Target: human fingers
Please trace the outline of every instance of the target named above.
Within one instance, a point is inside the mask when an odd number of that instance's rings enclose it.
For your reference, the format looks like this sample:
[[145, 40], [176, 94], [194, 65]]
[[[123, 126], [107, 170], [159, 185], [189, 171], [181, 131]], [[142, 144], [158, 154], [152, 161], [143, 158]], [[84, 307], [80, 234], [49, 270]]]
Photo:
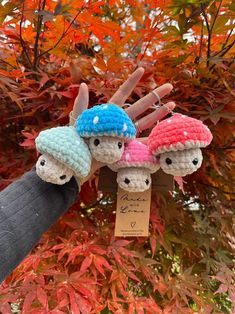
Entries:
[[134, 89], [144, 73], [144, 68], [140, 67], [130, 75], [130, 76], [119, 88], [111, 98], [108, 102], [116, 104], [122, 107], [126, 100]]
[[[140, 99], [128, 108], [127, 107], [126, 112], [130, 117], [132, 119], [136, 118], [138, 116], [144, 112], [157, 101], [163, 97], [168, 94], [170, 93], [173, 88], [173, 86], [169, 83], [167, 83], [155, 89], [145, 96]], [[159, 97], [159, 99], [158, 100], [157, 94]]]
[[137, 138], [138, 141], [144, 144], [147, 144], [148, 137], [140, 137], [142, 138]]
[[163, 118], [169, 113], [174, 110], [174, 109], [176, 105], [174, 102], [169, 102], [165, 104], [158, 108], [148, 115], [142, 118], [135, 123], [137, 130], [140, 133], [145, 130], [150, 128], [158, 121]]
[[70, 120], [69, 124], [72, 125], [74, 125], [76, 119], [83, 111], [87, 109], [89, 101], [89, 92], [87, 84], [83, 83], [82, 83], [79, 88], [79, 91], [77, 96], [74, 102], [73, 110], [70, 113]]

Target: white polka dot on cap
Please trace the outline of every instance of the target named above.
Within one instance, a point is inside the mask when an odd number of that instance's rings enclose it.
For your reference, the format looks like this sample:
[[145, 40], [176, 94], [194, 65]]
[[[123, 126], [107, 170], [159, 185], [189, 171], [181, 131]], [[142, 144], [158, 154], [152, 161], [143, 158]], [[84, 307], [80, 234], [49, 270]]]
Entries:
[[130, 158], [130, 157], [129, 153], [126, 153], [125, 155], [125, 159], [127, 162]]
[[97, 116], [95, 116], [93, 120], [93, 124], [97, 124], [99, 121], [99, 117]]
[[127, 124], [125, 123], [124, 122], [122, 131], [125, 132], [127, 129]]

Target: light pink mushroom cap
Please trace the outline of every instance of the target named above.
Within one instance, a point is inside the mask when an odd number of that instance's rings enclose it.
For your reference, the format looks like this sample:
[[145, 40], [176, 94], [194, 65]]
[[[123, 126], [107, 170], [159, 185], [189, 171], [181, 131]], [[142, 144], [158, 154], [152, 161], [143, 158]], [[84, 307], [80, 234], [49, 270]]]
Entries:
[[154, 127], [150, 134], [148, 138], [148, 146], [152, 154], [160, 154], [166, 152], [182, 150], [196, 148], [205, 147], [211, 143], [212, 139], [212, 135], [208, 127], [201, 121], [197, 119], [193, 118], [180, 114], [175, 114], [169, 118], [162, 121]]
[[136, 167], [139, 168], [145, 168], [150, 170], [150, 173], [153, 173], [157, 171], [160, 167], [159, 163], [159, 159], [152, 155], [146, 145], [136, 140], [132, 140], [125, 145], [125, 148], [122, 156], [120, 160], [117, 162], [113, 164], [109, 165], [109, 166], [113, 171], [117, 171], [122, 168]]

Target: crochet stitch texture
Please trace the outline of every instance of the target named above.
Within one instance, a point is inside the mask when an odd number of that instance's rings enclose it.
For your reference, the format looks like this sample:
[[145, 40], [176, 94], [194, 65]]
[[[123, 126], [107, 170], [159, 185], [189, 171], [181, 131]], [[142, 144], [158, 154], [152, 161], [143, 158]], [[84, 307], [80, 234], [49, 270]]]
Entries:
[[205, 147], [211, 143], [212, 139], [212, 135], [210, 131], [206, 125], [204, 125], [202, 121], [183, 115], [179, 114], [175, 114], [169, 118], [162, 121], [154, 127], [148, 138], [148, 145], [152, 153], [157, 154], [169, 151], [175, 151], [194, 148]]
[[120, 160], [117, 162], [108, 166], [114, 171], [118, 171], [118, 169], [123, 168], [133, 167], [142, 168], [146, 168], [150, 170], [150, 173], [156, 172], [160, 167], [158, 159], [152, 154], [150, 152], [147, 146], [144, 144], [136, 140], [129, 141], [131, 142], [126, 143], [124, 151]]
[[[201, 150], [198, 148], [192, 148], [194, 149], [190, 149], [179, 151], [174, 152], [176, 151], [162, 153], [160, 156], [160, 165], [163, 171], [166, 173], [176, 176], [184, 176], [190, 174], [194, 172], [201, 167], [202, 162], [203, 158]], [[171, 164], [167, 164], [166, 161], [169, 157], [172, 162]], [[193, 160], [198, 162], [195, 165], [193, 162]]]
[[[95, 159], [101, 162], [109, 164], [115, 162], [121, 158], [124, 148], [124, 140], [120, 138], [110, 137], [102, 136], [104, 137], [100, 137], [96, 136], [98, 137], [93, 137], [89, 138], [88, 143], [89, 148], [92, 155]], [[100, 142], [98, 146], [99, 147], [95, 146], [94, 142], [96, 143], [97, 139]]]
[[[128, 191], [129, 192], [142, 192], [148, 190], [150, 187], [152, 182], [150, 173], [147, 169], [141, 168], [133, 168], [129, 167], [131, 168], [124, 168], [119, 170], [117, 176], [117, 182], [120, 187], [124, 190]], [[125, 179], [129, 179], [129, 183], [125, 185]]]
[[115, 137], [131, 139], [136, 137], [136, 130], [134, 124], [124, 110], [116, 105], [112, 104], [101, 104], [84, 111], [78, 118], [76, 122], [76, 129], [79, 135], [82, 137], [107, 136]]
[[82, 138], [80, 138], [74, 128], [65, 126], [63, 127], [57, 127], [42, 131], [36, 139], [35, 141], [37, 150], [42, 154], [46, 153], [50, 155], [74, 171], [75, 175], [79, 177], [79, 178], [86, 177], [90, 171], [92, 158], [88, 147]]

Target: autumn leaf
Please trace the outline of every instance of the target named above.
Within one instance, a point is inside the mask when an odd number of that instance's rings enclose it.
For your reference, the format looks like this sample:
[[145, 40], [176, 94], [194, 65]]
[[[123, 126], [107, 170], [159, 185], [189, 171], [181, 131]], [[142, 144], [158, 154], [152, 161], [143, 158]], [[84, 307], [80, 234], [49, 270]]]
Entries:
[[86, 256], [86, 257], [83, 261], [81, 265], [80, 271], [83, 273], [84, 272], [89, 268], [92, 262], [92, 256], [90, 255], [88, 256]]
[[35, 140], [38, 135], [38, 134], [39, 133], [34, 130], [33, 129], [31, 133], [26, 131], [23, 131], [21, 132], [26, 139], [21, 143], [20, 142], [20, 146], [26, 147], [30, 149], [34, 149], [35, 147]]
[[24, 314], [28, 313], [29, 310], [33, 301], [35, 300], [36, 296], [36, 292], [32, 292], [34, 291], [30, 292], [25, 296], [25, 298], [23, 304], [22, 313]]
[[98, 271], [104, 276], [105, 276], [105, 273], [104, 268], [109, 269], [107, 270], [112, 270], [112, 268], [104, 257], [96, 255], [94, 255], [93, 258], [94, 264]]
[[[84, 183], [74, 204], [44, 233], [38, 243], [19, 266], [10, 274], [0, 286], [0, 313], [9, 314], [17, 307], [17, 311], [29, 314], [96, 313], [102, 314], [121, 313], [172, 314], [213, 313], [221, 312], [233, 314], [235, 305], [233, 244], [235, 236], [234, 227], [234, 183], [232, 178], [235, 158], [234, 149], [234, 54], [235, 50], [234, 33], [234, 4], [232, 0], [216, 1], [176, 1], [170, 0], [118, 1], [34, 1], [3, 1], [0, 5], [1, 32], [0, 81], [1, 112], [0, 117], [0, 186], [2, 190], [35, 165], [36, 160], [35, 141], [39, 130], [66, 125], [81, 83], [85, 82], [89, 89], [89, 107], [102, 103], [106, 103], [135, 69], [142, 65], [146, 71], [125, 103], [132, 104], [155, 88], [170, 82], [174, 87], [172, 92], [161, 99], [162, 104], [173, 100], [176, 104], [175, 111], [204, 121], [213, 134], [213, 140], [210, 146], [202, 149], [203, 161], [200, 170], [184, 178], [176, 178], [178, 186], [172, 193], [152, 190], [149, 237], [114, 237], [116, 206], [116, 194], [98, 190], [98, 171], [89, 182]], [[154, 112], [150, 108], [146, 114]]]
[[37, 297], [40, 302], [47, 311], [48, 308], [48, 303], [47, 296], [46, 292], [40, 287], [37, 287]]

